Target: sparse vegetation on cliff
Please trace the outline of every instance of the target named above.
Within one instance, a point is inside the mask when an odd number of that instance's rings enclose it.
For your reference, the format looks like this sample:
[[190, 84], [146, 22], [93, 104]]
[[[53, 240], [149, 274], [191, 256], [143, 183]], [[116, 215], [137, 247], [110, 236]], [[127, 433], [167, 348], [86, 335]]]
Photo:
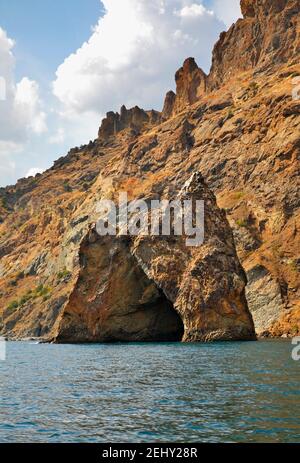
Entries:
[[[55, 162], [53, 167], [36, 179], [24, 179], [1, 192], [1, 198], [8, 198], [6, 203], [1, 202], [0, 287], [0, 307], [16, 311], [26, 305], [26, 328], [21, 310], [3, 334], [15, 337], [36, 332], [36, 327], [52, 339], [60, 335], [56, 321], [60, 317], [76, 334], [85, 338], [101, 331], [111, 307], [121, 307], [128, 292], [120, 277], [132, 277], [132, 302], [140, 303], [135, 276], [142, 269], [147, 278], [163, 291], [167, 300], [177, 308], [187, 307], [188, 315], [185, 326], [185, 339], [202, 339], [214, 333], [221, 338], [232, 329], [245, 330], [248, 304], [254, 318], [258, 332], [270, 332], [273, 336], [295, 333], [299, 318], [300, 283], [298, 265], [300, 244], [299, 161], [299, 133], [300, 119], [299, 104], [292, 100], [292, 75], [300, 75], [299, 0], [253, 1], [241, 0], [244, 18], [221, 36], [214, 49], [210, 73], [206, 75], [197, 65], [193, 58], [188, 58], [176, 74], [176, 93], [168, 91], [163, 112], [121, 107], [120, 113], [109, 113], [102, 123], [97, 141], [72, 150]], [[116, 243], [112, 241], [107, 249], [99, 244], [92, 231], [97, 201], [102, 198], [114, 200], [119, 191], [127, 191], [131, 199], [144, 198], [148, 201], [161, 198], [173, 199], [195, 172], [201, 172], [209, 191], [216, 195], [220, 209], [215, 206], [213, 198], [205, 210], [208, 223], [212, 224], [211, 213], [218, 217], [218, 224], [205, 244], [201, 258], [197, 258], [196, 251], [183, 251], [174, 237], [165, 237], [158, 243], [126, 239], [121, 245], [123, 260], [119, 260]], [[53, 284], [54, 288], [41, 285], [27, 293], [28, 284], [34, 285], [34, 278]], [[247, 301], [244, 293], [245, 277], [236, 252], [248, 276]], [[145, 300], [154, 302], [153, 287], [145, 296]], [[219, 237], [221, 222], [227, 230]], [[125, 327], [117, 324], [116, 330], [119, 334]], [[224, 210], [232, 226], [232, 231], [227, 223]], [[52, 213], [45, 214], [45, 203]], [[16, 275], [23, 269], [25, 278]], [[231, 246], [232, 232], [236, 242]], [[132, 259], [137, 266], [127, 264]], [[234, 296], [229, 290], [234, 287]]]
[[52, 290], [52, 289], [42, 284], [40, 284], [34, 289], [30, 289], [24, 294], [23, 294], [19, 300], [15, 300], [10, 303], [7, 307], [8, 312], [9, 311], [13, 311], [24, 306], [27, 302], [32, 301], [36, 299], [42, 298], [44, 302], [48, 300], [50, 297]]

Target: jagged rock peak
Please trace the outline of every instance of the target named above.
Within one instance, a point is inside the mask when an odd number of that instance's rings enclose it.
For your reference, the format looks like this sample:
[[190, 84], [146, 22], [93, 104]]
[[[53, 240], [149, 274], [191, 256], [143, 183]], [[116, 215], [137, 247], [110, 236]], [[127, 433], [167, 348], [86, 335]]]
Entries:
[[167, 119], [172, 116], [176, 99], [176, 95], [173, 91], [169, 91], [166, 95], [163, 109], [162, 114], [165, 119]]
[[245, 19], [238, 20], [227, 32], [223, 32], [213, 50], [212, 67], [208, 79], [208, 87], [209, 91], [219, 87], [226, 82], [235, 77], [238, 73], [254, 69], [258, 72], [264, 72], [270, 68], [274, 68], [289, 61], [298, 59], [300, 51], [300, 14], [300, 0], [241, 0], [241, 10]]
[[196, 59], [192, 57], [188, 57], [184, 62], [182, 68], [179, 69], [176, 74], [175, 79], [176, 81], [178, 77], [178, 75], [182, 72], [184, 72], [186, 74], [190, 74], [199, 69], [199, 68], [195, 60]]
[[257, 16], [262, 12], [268, 15], [282, 11], [286, 6], [289, 0], [241, 0], [241, 10], [244, 18], [254, 17]]
[[280, 65], [286, 62], [298, 59], [300, 51], [300, 0], [241, 0], [241, 9], [244, 19], [239, 20], [226, 32], [222, 33], [213, 50], [212, 66], [208, 77], [198, 66], [194, 58], [188, 58], [177, 72], [175, 77], [176, 83], [176, 96], [173, 91], [167, 93], [162, 115], [166, 119], [180, 112], [190, 105], [195, 103], [205, 94], [210, 93], [235, 77], [239, 73], [251, 70], [260, 72]]
[[182, 67], [175, 73], [176, 89], [176, 95], [172, 91], [167, 93], [163, 111], [163, 117], [167, 118], [182, 111], [187, 106], [196, 103], [202, 95], [204, 95], [206, 91], [207, 76], [201, 68], [199, 68], [194, 58], [189, 57], [185, 60]]
[[250, 17], [254, 17], [255, 15], [254, 1], [250, 0], [241, 0], [241, 10], [244, 18]]
[[[195, 171], [180, 190], [181, 184], [173, 184], [175, 197], [180, 200], [205, 200], [205, 232], [209, 237], [203, 246], [186, 246], [186, 236], [167, 237], [163, 236], [136, 236], [127, 241], [120, 236], [112, 236], [100, 237], [92, 226], [86, 233], [80, 245], [77, 271], [79, 275], [61, 315], [54, 341], [61, 343], [77, 342], [144, 342], [181, 341], [188, 342], [226, 340], [255, 340], [254, 324], [248, 308], [245, 296], [246, 277], [236, 254], [234, 240], [225, 212], [219, 209], [214, 193], [210, 190], [200, 172]], [[91, 298], [92, 292], [97, 297]]]
[[161, 119], [161, 114], [158, 112], [153, 110], [149, 111], [145, 111], [137, 106], [136, 106], [128, 110], [124, 104], [121, 108], [120, 113], [116, 112], [108, 112], [106, 116], [103, 120], [99, 130], [98, 137], [105, 140], [110, 137], [115, 135], [121, 131], [128, 128], [133, 130], [139, 132], [147, 125], [153, 125], [159, 123]]
[[206, 81], [207, 77], [203, 70], [197, 66], [194, 58], [189, 58], [184, 61], [183, 67], [178, 70], [175, 76], [176, 84], [176, 93], [175, 112], [178, 112], [184, 108], [187, 104], [193, 104], [205, 93], [206, 89]]

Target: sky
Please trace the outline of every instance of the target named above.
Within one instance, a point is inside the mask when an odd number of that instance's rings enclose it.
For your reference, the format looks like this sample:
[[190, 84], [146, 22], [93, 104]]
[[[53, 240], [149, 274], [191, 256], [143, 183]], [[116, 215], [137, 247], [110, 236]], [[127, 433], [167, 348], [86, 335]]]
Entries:
[[238, 0], [143, 0], [46, 0], [0, 0], [0, 187], [15, 183], [18, 178], [33, 175], [50, 167], [55, 159], [66, 154], [71, 147], [78, 146], [96, 138], [99, 125], [106, 112], [119, 109], [123, 103], [128, 107], [137, 105], [145, 109], [161, 109], [166, 92], [175, 87], [174, 74], [186, 57], [193, 56], [201, 67], [208, 73], [210, 66], [212, 48], [220, 33], [228, 28], [241, 14]]

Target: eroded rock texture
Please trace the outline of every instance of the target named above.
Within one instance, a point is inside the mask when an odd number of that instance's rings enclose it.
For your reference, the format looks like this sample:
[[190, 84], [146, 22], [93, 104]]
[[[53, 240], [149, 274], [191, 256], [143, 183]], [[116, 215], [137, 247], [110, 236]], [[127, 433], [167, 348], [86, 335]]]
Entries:
[[198, 66], [193, 58], [188, 58], [184, 63], [182, 68], [178, 70], [175, 76], [176, 86], [176, 99], [174, 105], [173, 111], [175, 114], [178, 113], [184, 109], [189, 105], [194, 104], [205, 93], [206, 89], [206, 81], [207, 77], [205, 73]]
[[183, 334], [183, 323], [171, 303], [153, 281], [149, 280], [145, 273], [131, 253], [130, 244], [126, 239], [107, 237], [101, 237], [93, 230], [88, 233], [80, 248], [80, 260], [81, 266], [78, 280], [68, 302], [59, 325], [56, 342], [97, 342], [132, 341], [181, 341]]
[[102, 122], [101, 126], [99, 130], [98, 136], [100, 140], [107, 140], [109, 137], [117, 135], [117, 133], [125, 129], [131, 129], [133, 134], [138, 134], [144, 130], [148, 127], [161, 121], [161, 114], [158, 112], [153, 110], [151, 111], [145, 111], [137, 106], [128, 110], [124, 105], [121, 108], [120, 113], [109, 112], [106, 117]]
[[209, 191], [200, 174], [194, 174], [179, 194], [172, 198], [204, 200], [206, 209], [205, 220], [205, 232], [207, 237], [202, 247], [186, 247], [186, 236], [156, 237], [99, 237], [95, 230], [90, 231], [80, 247], [80, 274], [74, 290], [64, 311], [56, 340], [60, 342], [125, 341], [193, 341], [254, 339], [254, 325], [246, 304], [245, 291], [246, 278], [236, 255], [232, 233], [224, 213], [218, 209], [214, 195]]
[[215, 46], [213, 53], [212, 66], [207, 85], [211, 88], [218, 87], [238, 73], [251, 69], [255, 69], [256, 73], [263, 72], [267, 73], [290, 60], [296, 65], [299, 60], [300, 47], [299, 24], [299, 0], [241, 0], [241, 8], [245, 18], [237, 21], [227, 33], [222, 33], [219, 40]]
[[[246, 294], [257, 332], [269, 336], [300, 336], [300, 203], [299, 199], [300, 113], [298, 79], [300, 72], [299, 32], [300, 4], [295, 0], [242, 0], [243, 17], [224, 34], [215, 46], [211, 73], [206, 77], [193, 60], [188, 59], [177, 75], [177, 91], [167, 95], [163, 113], [123, 108], [120, 114], [110, 113], [100, 128], [99, 137], [88, 145], [73, 149], [45, 173], [34, 178], [22, 179], [15, 185], [0, 190], [0, 297], [1, 333], [12, 338], [29, 337], [67, 341], [179, 339], [183, 335], [183, 340], [248, 339], [253, 337], [253, 327], [244, 296], [245, 278], [239, 259], [248, 278]], [[187, 248], [179, 238], [96, 239], [92, 230], [97, 219], [95, 208], [98, 201], [103, 198], [117, 200], [118, 191], [127, 191], [130, 199], [171, 199], [178, 196], [186, 182], [196, 177], [199, 181], [195, 190], [188, 193], [198, 196], [197, 187], [208, 201], [205, 245], [199, 248]]]

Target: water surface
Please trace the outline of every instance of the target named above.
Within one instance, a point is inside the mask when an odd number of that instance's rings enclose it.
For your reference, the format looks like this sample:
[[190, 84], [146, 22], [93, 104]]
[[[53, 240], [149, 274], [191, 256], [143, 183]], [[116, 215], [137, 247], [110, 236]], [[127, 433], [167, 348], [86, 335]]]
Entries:
[[291, 360], [291, 342], [270, 341], [264, 342], [205, 344], [128, 344], [102, 345], [41, 345], [30, 343], [7, 343], [7, 360], [0, 363], [0, 442], [182, 442], [186, 443], [203, 442], [300, 442], [300, 363]]

